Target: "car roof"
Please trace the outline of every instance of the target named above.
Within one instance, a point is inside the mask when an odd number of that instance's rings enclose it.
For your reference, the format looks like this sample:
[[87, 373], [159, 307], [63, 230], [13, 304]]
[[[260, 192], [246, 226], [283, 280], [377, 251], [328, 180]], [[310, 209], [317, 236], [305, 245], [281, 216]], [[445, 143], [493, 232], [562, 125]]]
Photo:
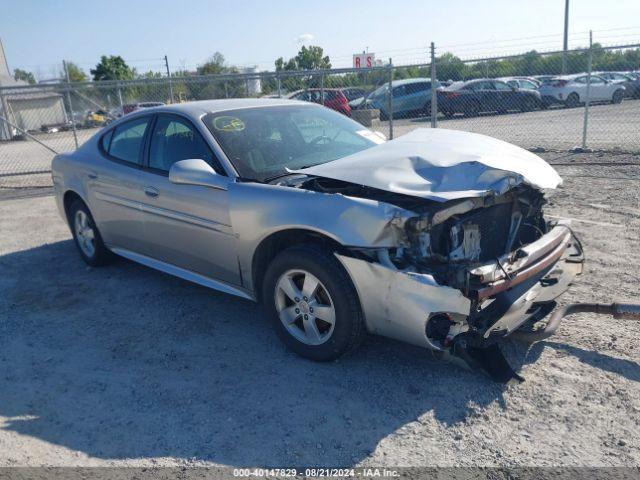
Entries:
[[420, 82], [431, 82], [431, 78], [420, 77], [416, 77], [418, 78], [407, 78], [409, 79], [396, 80], [392, 81], [392, 86], [396, 86], [415, 83]]
[[171, 112], [180, 113], [196, 117], [208, 113], [213, 113], [230, 110], [257, 107], [277, 106], [292, 105], [296, 104], [308, 106], [313, 104], [306, 102], [286, 99], [256, 98], [234, 98], [230, 99], [223, 99], [195, 101], [184, 103], [161, 106], [150, 108], [145, 110], [146, 114], [156, 111]]
[[499, 77], [494, 79], [497, 80], [506, 81], [511, 80], [522, 80], [537, 81], [536, 79], [532, 77], [522, 76], [506, 76], [504, 77]]

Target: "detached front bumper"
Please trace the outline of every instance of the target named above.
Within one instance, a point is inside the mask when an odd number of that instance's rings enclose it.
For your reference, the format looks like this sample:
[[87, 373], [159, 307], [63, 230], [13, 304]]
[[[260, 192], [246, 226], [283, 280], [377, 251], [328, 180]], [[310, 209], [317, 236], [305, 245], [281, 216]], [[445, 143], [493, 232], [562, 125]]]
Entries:
[[506, 256], [468, 271], [467, 288], [462, 289], [440, 284], [430, 274], [400, 271], [378, 263], [344, 255], [336, 255], [352, 278], [360, 299], [368, 330], [374, 333], [435, 350], [448, 351], [452, 337], [436, 339], [427, 336], [427, 325], [434, 316], [443, 315], [451, 319], [454, 330], [464, 336], [469, 344], [479, 348], [491, 345], [498, 339], [509, 335], [527, 321], [543, 317], [555, 307], [554, 299], [566, 291], [575, 276], [582, 272], [583, 256], [580, 244], [567, 225], [559, 224], [537, 241]]

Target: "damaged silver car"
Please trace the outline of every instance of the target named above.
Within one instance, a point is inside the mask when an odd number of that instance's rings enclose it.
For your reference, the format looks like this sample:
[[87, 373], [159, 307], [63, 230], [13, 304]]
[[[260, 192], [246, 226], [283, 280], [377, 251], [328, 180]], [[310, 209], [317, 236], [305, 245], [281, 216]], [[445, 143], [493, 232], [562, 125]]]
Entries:
[[582, 270], [583, 258], [580, 244], [566, 223], [545, 219], [543, 190], [557, 187], [562, 181], [553, 168], [535, 154], [487, 136], [442, 129], [420, 129], [390, 141], [338, 113], [317, 105], [293, 101], [245, 99], [206, 101], [150, 109], [128, 115], [105, 128], [73, 153], [58, 155], [53, 161], [53, 178], [59, 210], [69, 224], [82, 258], [90, 265], [105, 265], [115, 254], [202, 285], [264, 303], [276, 331], [288, 347], [304, 357], [322, 361], [334, 359], [357, 346], [368, 332], [402, 340], [481, 368], [500, 381], [516, 377], [500, 353], [498, 342], [511, 335], [531, 335], [530, 327], [553, 311], [556, 299]]

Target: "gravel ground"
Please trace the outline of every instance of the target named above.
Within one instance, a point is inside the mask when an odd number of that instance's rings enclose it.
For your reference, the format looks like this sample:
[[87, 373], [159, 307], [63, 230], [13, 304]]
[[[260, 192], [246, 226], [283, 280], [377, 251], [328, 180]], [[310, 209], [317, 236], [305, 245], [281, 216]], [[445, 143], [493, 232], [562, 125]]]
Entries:
[[[525, 113], [511, 113], [499, 115], [489, 114], [471, 118], [457, 116], [452, 119], [439, 118], [438, 127], [468, 131], [492, 136], [526, 148], [539, 147], [567, 150], [582, 144], [584, 108], [553, 108]], [[598, 104], [590, 106], [589, 113], [587, 145], [592, 149], [617, 151], [640, 152], [640, 137], [637, 132], [640, 119], [640, 100], [626, 100], [621, 104]], [[430, 127], [430, 119], [426, 117], [409, 119], [399, 119], [394, 122], [394, 135], [399, 136], [419, 127]], [[383, 133], [389, 128], [384, 121]]]
[[[431, 358], [427, 351], [372, 336], [359, 351], [333, 364], [315, 364], [285, 351], [255, 304], [218, 293], [123, 260], [107, 268], [89, 269], [82, 263], [50, 196], [0, 200], [0, 466], [192, 465], [271, 466], [312, 465], [335, 466], [366, 465], [421, 466], [640, 466], [640, 323], [582, 314], [567, 319], [556, 336], [530, 347], [509, 342], [505, 347], [510, 362], [521, 370], [526, 382], [506, 387], [493, 383], [486, 377]], [[572, 217], [586, 249], [587, 271], [562, 301], [639, 300], [640, 157], [547, 154], [565, 178], [564, 187], [550, 194], [549, 215]]]

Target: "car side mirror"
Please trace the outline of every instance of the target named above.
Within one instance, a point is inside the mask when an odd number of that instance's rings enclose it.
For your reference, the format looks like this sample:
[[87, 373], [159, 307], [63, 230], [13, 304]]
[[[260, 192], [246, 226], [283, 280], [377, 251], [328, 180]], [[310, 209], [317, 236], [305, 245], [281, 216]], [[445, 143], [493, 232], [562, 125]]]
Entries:
[[175, 184], [194, 185], [209, 187], [222, 190], [227, 190], [228, 178], [218, 174], [213, 169], [208, 163], [201, 159], [188, 159], [175, 162], [171, 167], [169, 173], [169, 181]]

